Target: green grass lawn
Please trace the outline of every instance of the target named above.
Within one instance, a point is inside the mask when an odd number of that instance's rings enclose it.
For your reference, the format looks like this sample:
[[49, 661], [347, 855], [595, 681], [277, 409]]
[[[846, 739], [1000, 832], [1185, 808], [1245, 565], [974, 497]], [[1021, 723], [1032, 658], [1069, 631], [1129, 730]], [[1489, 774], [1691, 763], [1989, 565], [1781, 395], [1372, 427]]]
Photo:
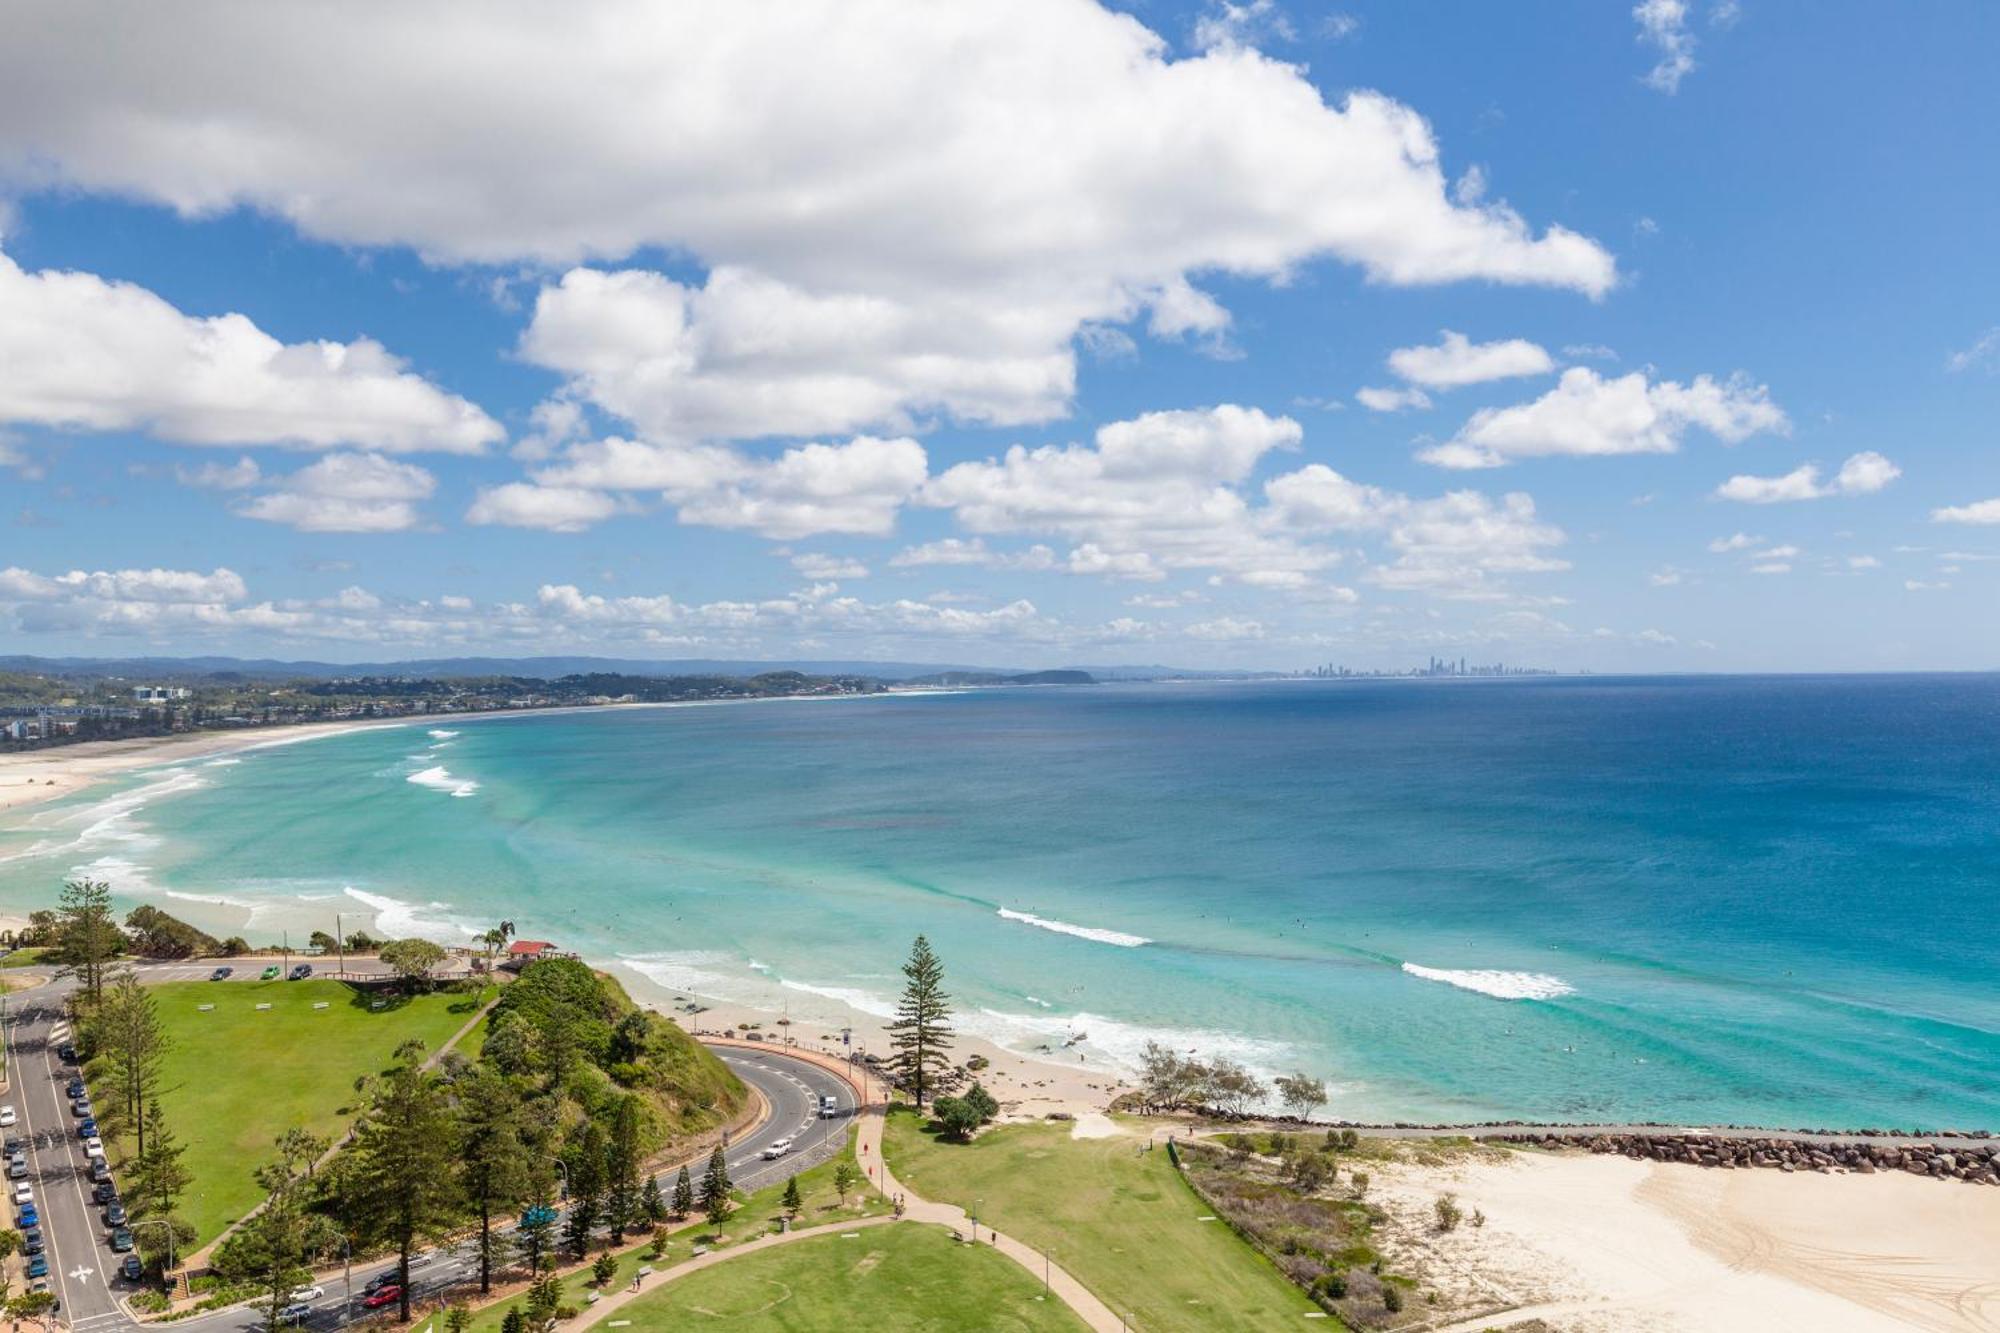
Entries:
[[[674, 1226], [666, 1252], [659, 1260], [648, 1257], [649, 1239], [618, 1250], [618, 1271], [604, 1289], [613, 1292], [623, 1289], [642, 1265], [663, 1267], [689, 1259], [697, 1245], [711, 1249], [741, 1242], [772, 1231], [782, 1214], [781, 1200], [785, 1185], [782, 1181], [748, 1196], [738, 1193], [739, 1207], [718, 1232], [699, 1216]], [[851, 1128], [842, 1155], [797, 1175], [803, 1206], [796, 1224], [802, 1228], [890, 1212], [889, 1203], [867, 1183], [847, 1193], [844, 1205], [832, 1187], [833, 1170], [840, 1159], [856, 1167]], [[520, 1304], [519, 1295], [479, 1309], [466, 1333], [497, 1333], [509, 1303]], [[594, 1287], [587, 1264], [566, 1275], [563, 1280], [564, 1302], [581, 1308]], [[674, 1173], [660, 1172], [661, 1189], [671, 1198]], [[691, 1170], [698, 1183], [701, 1172], [697, 1163]], [[465, 1300], [477, 1300], [476, 1293], [466, 1293]]]
[[890, 1116], [885, 1144], [892, 1172], [915, 1194], [977, 1210], [980, 1219], [1049, 1254], [1114, 1309], [1146, 1333], [1334, 1327], [1333, 1320], [1302, 1322], [1317, 1307], [1268, 1262], [1220, 1222], [1198, 1220], [1209, 1212], [1174, 1170], [1164, 1150], [1141, 1154], [1141, 1142], [1127, 1137], [1073, 1140], [1067, 1124], [1010, 1125], [985, 1132], [968, 1145], [939, 1142], [914, 1112], [901, 1108]]
[[[178, 1208], [206, 1243], [263, 1197], [252, 1173], [273, 1157], [276, 1138], [295, 1125], [335, 1138], [350, 1124], [356, 1077], [380, 1072], [391, 1064], [396, 1047], [415, 1036], [434, 1052], [458, 1030], [491, 993], [439, 993], [411, 998], [392, 997], [385, 1009], [373, 1010], [371, 995], [336, 981], [310, 980], [298, 982], [167, 983], [148, 987], [172, 1044], [163, 1062], [160, 1089], [170, 1129], [187, 1150], [183, 1160], [193, 1180]], [[129, 1153], [127, 1139], [114, 1146]]]
[[1087, 1327], [1058, 1300], [1041, 1298], [1040, 1284], [1016, 1264], [988, 1248], [959, 1244], [946, 1229], [905, 1222], [840, 1236], [816, 1237], [731, 1260], [678, 1280], [618, 1310], [617, 1318], [630, 1320], [631, 1333], [680, 1333], [696, 1327], [743, 1333], [846, 1333], [858, 1327], [884, 1332], [949, 1329], [959, 1333], [1067, 1333]]
[[0, 959], [0, 968], [24, 968], [41, 964], [50, 950], [42, 947], [28, 947], [14, 950]]

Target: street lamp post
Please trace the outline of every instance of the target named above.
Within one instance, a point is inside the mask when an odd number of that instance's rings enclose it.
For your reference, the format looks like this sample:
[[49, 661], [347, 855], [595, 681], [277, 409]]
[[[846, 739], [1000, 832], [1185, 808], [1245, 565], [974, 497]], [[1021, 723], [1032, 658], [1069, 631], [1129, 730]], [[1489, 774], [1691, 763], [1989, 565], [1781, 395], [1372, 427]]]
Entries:
[[165, 1271], [171, 1271], [175, 1265], [176, 1251], [176, 1239], [173, 1228], [167, 1219], [150, 1219], [136, 1222], [132, 1228], [135, 1233], [151, 1226], [159, 1226], [165, 1228], [168, 1242], [168, 1263]]

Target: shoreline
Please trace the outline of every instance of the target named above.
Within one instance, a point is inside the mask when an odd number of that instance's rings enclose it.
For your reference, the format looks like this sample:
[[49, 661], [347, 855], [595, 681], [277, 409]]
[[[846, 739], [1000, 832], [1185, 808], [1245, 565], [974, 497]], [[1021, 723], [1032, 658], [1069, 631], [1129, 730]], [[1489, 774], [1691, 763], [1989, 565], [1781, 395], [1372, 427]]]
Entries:
[[416, 714], [391, 718], [285, 723], [230, 729], [205, 729], [169, 735], [80, 742], [0, 754], [0, 816], [77, 794], [108, 778], [151, 767], [358, 732], [420, 726], [645, 709], [686, 708], [775, 703], [812, 703], [961, 694], [971, 687], [923, 687], [850, 695], [797, 694], [742, 698], [645, 701]]
[[[819, 996], [781, 1011], [704, 996], [698, 990], [669, 988], [622, 961], [586, 960], [591, 966], [614, 974], [637, 1003], [663, 1015], [696, 1037], [758, 1031], [774, 1049], [795, 1048], [843, 1058], [849, 1053], [886, 1056], [889, 1050], [887, 1020]], [[1076, 1118], [1103, 1112], [1116, 1096], [1132, 1087], [1115, 1071], [1065, 1065], [1012, 1051], [987, 1039], [960, 1032], [954, 1036], [953, 1049], [957, 1064], [977, 1056], [987, 1063], [973, 1074], [1000, 1103], [1002, 1121], [1041, 1120], [1053, 1114]], [[683, 1005], [698, 1001], [700, 1012], [689, 1012]], [[842, 1042], [843, 1029], [851, 1036], [851, 1048]]]

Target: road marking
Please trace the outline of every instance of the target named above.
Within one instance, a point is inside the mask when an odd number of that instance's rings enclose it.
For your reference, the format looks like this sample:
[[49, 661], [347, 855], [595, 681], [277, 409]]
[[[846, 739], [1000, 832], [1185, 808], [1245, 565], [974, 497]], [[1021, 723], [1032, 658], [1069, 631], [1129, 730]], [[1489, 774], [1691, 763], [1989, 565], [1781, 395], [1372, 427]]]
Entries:
[[68, 1275], [86, 1283], [95, 1270], [88, 1266], [80, 1264], [77, 1268], [70, 1270]]

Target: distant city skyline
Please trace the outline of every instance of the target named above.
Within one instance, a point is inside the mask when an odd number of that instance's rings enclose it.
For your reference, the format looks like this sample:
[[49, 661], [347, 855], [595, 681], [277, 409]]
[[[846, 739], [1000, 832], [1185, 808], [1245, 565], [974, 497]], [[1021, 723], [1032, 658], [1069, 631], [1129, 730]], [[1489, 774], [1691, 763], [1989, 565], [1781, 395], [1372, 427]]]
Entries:
[[348, 662], [449, 655], [897, 659], [1042, 667], [1128, 661], [1230, 669], [1400, 671], [1425, 658], [1599, 671], [1882, 670], [2000, 668], [2000, 268], [1991, 259], [2000, 10], [1726, 2], [1503, 5], [1030, 1], [1004, 6], [615, 4], [473, 11], [426, 1], [366, 14], [285, 4], [130, 9], [28, 0], [0, 57], [0, 620], [9, 651], [47, 655], [229, 654]]

